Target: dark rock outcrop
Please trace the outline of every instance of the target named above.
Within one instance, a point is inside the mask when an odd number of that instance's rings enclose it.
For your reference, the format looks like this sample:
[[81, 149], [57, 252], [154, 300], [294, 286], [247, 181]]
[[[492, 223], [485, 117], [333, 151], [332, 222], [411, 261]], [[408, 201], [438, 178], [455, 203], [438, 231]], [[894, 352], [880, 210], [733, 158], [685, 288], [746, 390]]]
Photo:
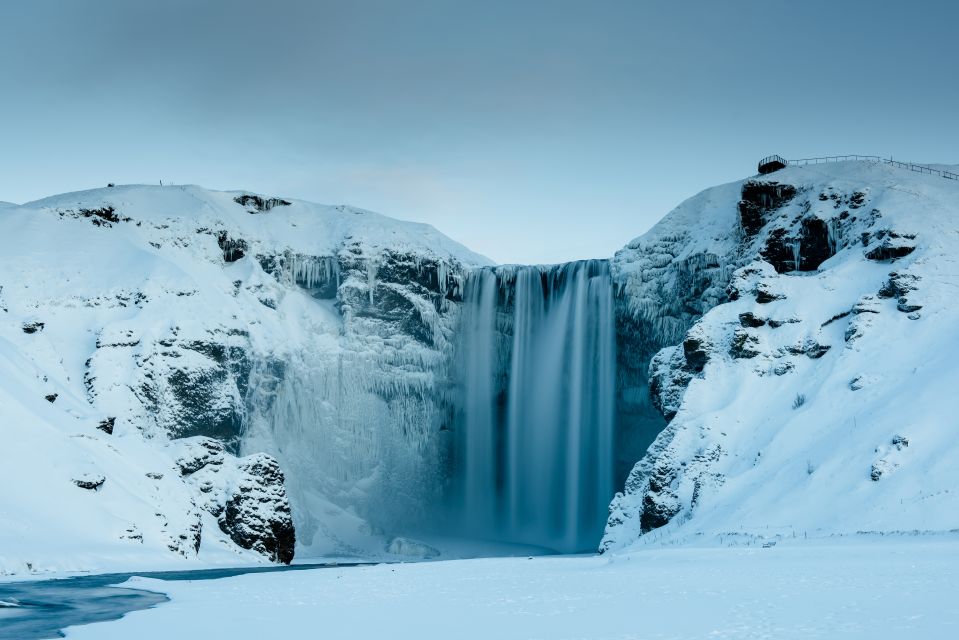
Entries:
[[786, 299], [786, 296], [780, 293], [775, 292], [771, 290], [768, 284], [764, 283], [760, 283], [756, 286], [755, 293], [755, 298], [757, 303], [762, 304], [767, 304], [778, 300], [782, 300]]
[[752, 312], [739, 313], [739, 318], [741, 326], [745, 328], [757, 328], [766, 325], [767, 321], [765, 318], [758, 317]]
[[182, 440], [180, 444], [180, 455], [175, 459], [175, 463], [183, 476], [190, 475], [209, 465], [222, 466], [225, 460], [226, 454], [223, 442], [207, 437], [199, 437]]
[[234, 262], [244, 257], [245, 253], [248, 249], [248, 244], [242, 239], [231, 239], [226, 231], [220, 231], [217, 236], [218, 244], [223, 252], [223, 257], [225, 262]]
[[257, 454], [240, 460], [238, 467], [243, 476], [233, 489], [218, 520], [220, 527], [241, 547], [253, 550], [277, 562], [289, 564], [294, 558], [295, 534], [290, 507], [284, 486], [284, 476], [276, 460], [265, 454]]
[[864, 255], [867, 259], [875, 261], [892, 261], [910, 254], [916, 249], [915, 234], [902, 234], [889, 230], [881, 230], [871, 237], [864, 236], [864, 243], [869, 242]]
[[760, 352], [755, 348], [758, 344], [758, 339], [747, 330], [739, 327], [734, 333], [730, 346], [729, 352], [731, 357], [738, 359], [749, 359], [758, 356]]
[[658, 352], [650, 362], [648, 378], [649, 394], [653, 405], [660, 413], [667, 422], [673, 419], [679, 408], [686, 388], [696, 373], [689, 370], [683, 351], [678, 347], [667, 347]]
[[743, 184], [741, 199], [739, 206], [740, 225], [747, 236], [753, 236], [766, 224], [769, 213], [784, 206], [797, 195], [797, 189], [792, 185], [773, 182], [751, 180]]
[[87, 473], [73, 479], [73, 483], [78, 487], [83, 489], [97, 491], [104, 485], [106, 479], [102, 474]]
[[109, 435], [113, 434], [115, 425], [116, 417], [108, 417], [103, 420], [98, 424], [96, 428], [101, 431]]
[[918, 288], [919, 277], [910, 273], [894, 271], [890, 272], [888, 281], [879, 289], [878, 294], [879, 298], [900, 298], [905, 296]]
[[688, 335], [683, 344], [683, 352], [687, 369], [694, 373], [702, 372], [709, 358], [709, 349], [711, 345], [700, 336], [696, 335]]
[[196, 437], [172, 442], [178, 453], [175, 462], [182, 475], [200, 491], [200, 507], [215, 517], [221, 530], [242, 548], [253, 550], [276, 562], [290, 563], [294, 557], [295, 532], [290, 505], [284, 484], [285, 478], [276, 459], [262, 452], [239, 459], [226, 451], [223, 443], [212, 438]]
[[805, 355], [811, 359], [817, 359], [822, 357], [830, 348], [830, 346], [821, 344], [810, 338], [798, 344], [786, 348], [787, 352], [793, 355]]
[[246, 207], [250, 214], [267, 212], [278, 206], [288, 206], [293, 203], [279, 198], [265, 198], [261, 196], [253, 194], [244, 194], [233, 199], [239, 205]]
[[761, 252], [762, 257], [773, 266], [778, 273], [787, 273], [795, 271], [816, 271], [821, 264], [835, 253], [836, 247], [835, 233], [830, 230], [830, 223], [817, 217], [805, 217], [800, 220], [798, 231], [791, 233], [790, 228], [780, 227], [771, 231]]

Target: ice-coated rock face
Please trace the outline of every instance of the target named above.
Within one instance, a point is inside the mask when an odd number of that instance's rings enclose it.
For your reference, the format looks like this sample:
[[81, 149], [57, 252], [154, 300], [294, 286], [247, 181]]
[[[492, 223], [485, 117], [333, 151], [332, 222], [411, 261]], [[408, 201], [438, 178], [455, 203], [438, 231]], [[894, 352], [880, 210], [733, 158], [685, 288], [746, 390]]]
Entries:
[[[677, 384], [650, 370], [663, 371], [661, 362], [671, 356], [662, 353], [654, 364], [654, 356], [665, 347], [679, 344], [695, 321], [708, 310], [727, 299], [726, 287], [737, 264], [740, 237], [736, 205], [740, 198], [740, 182], [708, 190], [686, 201], [643, 236], [631, 242], [615, 255], [610, 266], [616, 290], [615, 305], [617, 341], [617, 474], [617, 478], [625, 478], [634, 464], [665, 426], [664, 415], [668, 418], [674, 413], [682, 394], [670, 391]], [[650, 395], [650, 382], [658, 391]], [[695, 374], [695, 362], [690, 371]]]
[[[955, 497], [946, 489], [957, 479], [950, 463], [958, 452], [948, 423], [959, 407], [946, 389], [958, 384], [957, 353], [947, 327], [957, 320], [948, 265], [959, 251], [955, 230], [959, 184], [934, 176], [922, 176], [878, 163], [854, 162], [827, 167], [797, 167], [708, 191], [680, 207], [652, 231], [654, 239], [640, 238], [617, 256], [634, 275], [625, 292], [644, 303], [667, 276], [648, 272], [657, 261], [667, 265], [695, 251], [716, 255], [724, 272], [712, 282], [726, 291], [682, 314], [667, 313], [662, 325], [676, 328], [649, 364], [651, 400], [669, 422], [631, 472], [622, 491], [613, 499], [601, 551], [618, 549], [640, 541], [676, 541], [704, 535], [773, 537], [859, 531], [954, 528]], [[688, 229], [670, 254], [658, 259], [661, 228]], [[889, 442], [915, 442], [917, 436], [930, 444], [923, 452]], [[647, 315], [657, 314], [655, 301]]]
[[[574, 304], [588, 288], [554, 287], [536, 297], [537, 279], [588, 272], [568, 266], [498, 268], [532, 278], [523, 308], [570, 305], [570, 316], [543, 314], [539, 328], [561, 334], [574, 355], [545, 377], [535, 369], [542, 354], [554, 354], [536, 332], [516, 333], [510, 304], [494, 304], [489, 324], [461, 323], [468, 273], [489, 263], [425, 225], [403, 223], [363, 210], [191, 187], [121, 187], [61, 196], [3, 210], [0, 220], [0, 435], [5, 447], [0, 483], [36, 488], [30, 495], [8, 494], [2, 503], [9, 526], [0, 530], [0, 571], [90, 569], [133, 548], [140, 558], [290, 561], [294, 552], [430, 555], [402, 534], [432, 515], [464, 459], [461, 382], [450, 368], [464, 327], [491, 329], [477, 345], [522, 341], [489, 357], [534, 353], [525, 363], [492, 362], [492, 386], [477, 391], [492, 437], [527, 438], [524, 427], [547, 413], [518, 397], [549, 379], [557, 388], [526, 399], [559, 396], [561, 433], [582, 435], [584, 398], [608, 397], [614, 409], [601, 420], [601, 475], [626, 479], [612, 502], [601, 549], [611, 551], [636, 542], [733, 531], [759, 535], [952, 527], [955, 445], [943, 420], [957, 414], [955, 342], [945, 339], [959, 319], [953, 301], [957, 184], [870, 162], [785, 170], [710, 189], [687, 201], [601, 266], [602, 307]], [[571, 473], [544, 473], [534, 482], [504, 481], [503, 469], [523, 463], [498, 454], [476, 493], [484, 509], [499, 510], [505, 502], [481, 498], [489, 487], [549, 515], [592, 512], [598, 501]], [[564, 470], [590, 469], [568, 456], [553, 456]], [[555, 509], [568, 493], [589, 509]], [[595, 334], [606, 347], [593, 351], [575, 346]], [[600, 381], [588, 364], [596, 360], [613, 380]]]
[[[86, 493], [99, 514], [70, 521], [79, 549], [99, 548], [107, 558], [110, 545], [140, 544], [143, 558], [167, 553], [213, 559], [250, 550], [273, 561], [290, 562], [295, 538], [307, 550], [348, 552], [359, 537], [381, 552], [386, 542], [370, 533], [416, 513], [440, 487], [436, 479], [445, 403], [442, 391], [447, 348], [464, 269], [488, 262], [425, 225], [399, 222], [364, 210], [186, 187], [120, 187], [60, 196], [3, 210], [0, 277], [0, 360], [18, 373], [10, 379], [30, 382], [20, 420], [4, 404], [3, 437], [21, 440], [29, 453], [2, 471], [4, 481], [28, 482], [47, 473], [48, 458], [39, 456], [61, 441], [64, 458], [79, 461], [64, 471], [63, 487], [33, 480], [53, 493], [10, 507], [10, 519], [27, 527], [10, 540], [0, 537], [13, 571], [30, 552], [24, 542], [39, 523], [71, 518], [52, 509], [74, 491]], [[49, 426], [47, 435], [28, 426], [38, 420]], [[111, 522], [127, 522], [114, 534]]]
[[[290, 563], [294, 556], [295, 530], [284, 482], [284, 476], [276, 460], [271, 456], [261, 453], [239, 458], [227, 452], [222, 441], [200, 436], [174, 440], [170, 445], [176, 465], [186, 482], [198, 492], [198, 505], [216, 519], [221, 530], [243, 549], [251, 549], [275, 562]], [[197, 551], [200, 542], [197, 536]]]

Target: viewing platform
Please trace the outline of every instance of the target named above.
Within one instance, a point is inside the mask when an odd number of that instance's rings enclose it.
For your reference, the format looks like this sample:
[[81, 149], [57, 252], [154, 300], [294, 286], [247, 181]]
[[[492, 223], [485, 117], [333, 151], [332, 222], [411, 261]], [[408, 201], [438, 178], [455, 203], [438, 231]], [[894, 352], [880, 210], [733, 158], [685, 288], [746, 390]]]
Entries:
[[786, 167], [788, 163], [787, 160], [778, 155], [772, 155], [764, 158], [758, 163], [758, 173], [765, 175], [777, 171]]

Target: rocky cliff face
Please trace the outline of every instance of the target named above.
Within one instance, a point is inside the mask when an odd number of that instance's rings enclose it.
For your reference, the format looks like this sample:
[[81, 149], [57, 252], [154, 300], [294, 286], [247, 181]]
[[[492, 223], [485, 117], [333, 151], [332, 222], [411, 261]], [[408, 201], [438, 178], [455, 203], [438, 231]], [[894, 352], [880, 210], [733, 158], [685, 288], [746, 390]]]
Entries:
[[[0, 437], [6, 446], [0, 481], [18, 490], [3, 498], [7, 527], [0, 531], [0, 572], [96, 568], [129, 552], [157, 566], [174, 559], [291, 561], [293, 553], [381, 553], [391, 537], [431, 513], [447, 482], [455, 387], [449, 370], [467, 271], [488, 262], [426, 226], [404, 223], [361, 210], [189, 187], [116, 187], [4, 208], [0, 223]], [[616, 473], [625, 484], [610, 506], [603, 551], [650, 539], [678, 540], [700, 535], [786, 535], [873, 530], [954, 528], [955, 447], [947, 417], [956, 414], [955, 324], [956, 184], [867, 162], [792, 169], [703, 191], [609, 261], [616, 330]]]
[[[659, 261], [671, 269], [694, 247], [716, 257], [715, 293], [680, 316], [670, 312], [665, 322], [676, 329], [663, 343], [673, 342], [650, 358], [649, 381], [652, 401], [669, 423], [633, 470], [612, 504], [601, 551], [620, 548], [655, 533], [657, 541], [705, 534], [774, 536], [955, 526], [939, 512], [954, 500], [946, 489], [954, 477], [939, 465], [955, 451], [928, 449], [921, 454], [900, 443], [919, 433], [930, 442], [943, 443], [955, 400], [932, 391], [956, 382], [956, 370], [947, 363], [956, 355], [943, 331], [957, 309], [949, 303], [951, 280], [947, 269], [957, 247], [954, 218], [959, 187], [950, 181], [871, 163], [847, 163], [827, 168], [793, 168], [706, 192], [667, 217], [660, 226], [678, 223], [690, 231], [667, 256], [657, 259], [661, 233], [637, 241], [621, 254], [626, 269]], [[686, 213], [695, 205], [702, 226], [726, 228], [723, 234], [697, 233]], [[665, 277], [641, 266], [633, 281], [656, 283]], [[893, 482], [888, 471], [909, 471]], [[660, 285], [648, 284], [632, 290], [645, 292]], [[913, 394], [922, 389], [923, 405]]]
[[[64, 456], [79, 461], [69, 483], [50, 485], [49, 495], [10, 511], [30, 532], [46, 522], [68, 524], [94, 548], [137, 543], [139, 557], [169, 553], [214, 561], [227, 550], [235, 555], [250, 550], [272, 561], [290, 562], [296, 540], [327, 551], [348, 551], [348, 540], [413, 512], [437, 486], [433, 473], [444, 412], [442, 389], [447, 347], [464, 267], [487, 263], [426, 225], [398, 222], [367, 211], [186, 187], [119, 187], [61, 196], [4, 211], [0, 277], [5, 363], [28, 363], [37, 387], [23, 410], [63, 439]], [[37, 450], [3, 471], [10, 482], [47, 486], [48, 465]], [[54, 506], [84, 489], [101, 516], [59, 514]], [[3, 543], [14, 571], [30, 553], [20, 535]], [[70, 433], [77, 421], [95, 425], [80, 437]], [[32, 443], [30, 429], [15, 437]], [[133, 469], [143, 480], [126, 477]]]

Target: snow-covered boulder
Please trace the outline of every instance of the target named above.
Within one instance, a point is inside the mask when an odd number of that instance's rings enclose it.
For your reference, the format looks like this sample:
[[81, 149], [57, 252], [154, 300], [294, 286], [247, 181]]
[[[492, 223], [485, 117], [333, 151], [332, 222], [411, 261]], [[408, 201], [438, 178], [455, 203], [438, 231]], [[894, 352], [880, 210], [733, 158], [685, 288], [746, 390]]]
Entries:
[[943, 530], [957, 528], [955, 415], [959, 412], [957, 352], [952, 333], [959, 319], [953, 265], [959, 252], [959, 183], [878, 163], [850, 162], [827, 166], [796, 167], [707, 191], [681, 206], [652, 231], [653, 240], [639, 239], [618, 255], [640, 308], [663, 277], [635, 267], [658, 259], [659, 251], [650, 249], [663, 228], [687, 228], [672, 263], [693, 251], [719, 256], [727, 277], [726, 298], [690, 310], [686, 316], [667, 313], [664, 321], [674, 328], [671, 345], [653, 357], [648, 376], [655, 404], [669, 421], [612, 502], [601, 550], [613, 550], [641, 541], [674, 541], [726, 534], [764, 536], [825, 535], [877, 530]]

